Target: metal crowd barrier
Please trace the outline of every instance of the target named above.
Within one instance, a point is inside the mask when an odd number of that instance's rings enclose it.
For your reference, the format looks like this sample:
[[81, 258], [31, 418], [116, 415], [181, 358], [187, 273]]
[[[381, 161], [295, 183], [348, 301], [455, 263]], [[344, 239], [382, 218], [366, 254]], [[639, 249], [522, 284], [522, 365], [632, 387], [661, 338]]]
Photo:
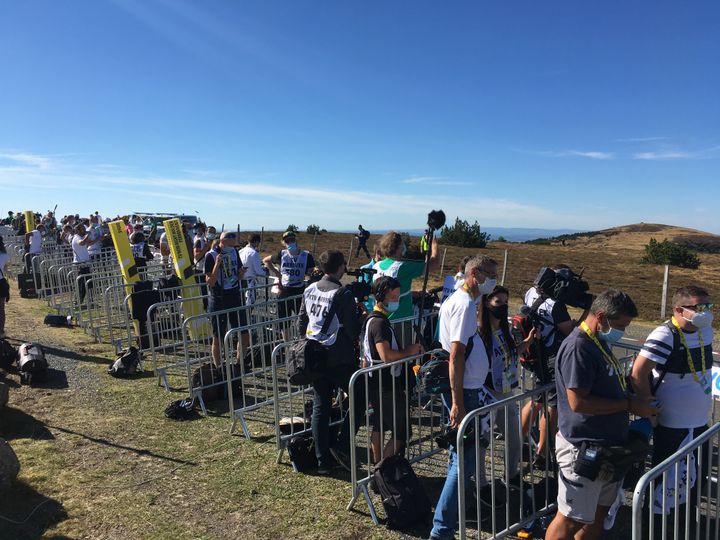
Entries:
[[720, 440], [720, 423], [716, 423], [702, 434], [680, 448], [672, 455], [642, 476], [635, 487], [632, 503], [632, 540], [651, 539], [717, 539], [720, 533], [720, 506], [718, 502], [718, 470], [720, 466], [718, 451]]
[[[427, 459], [441, 451], [436, 440], [442, 437], [444, 413], [440, 400], [434, 397], [424, 403], [424, 397], [413, 391], [406, 391], [415, 377], [413, 366], [422, 361], [423, 355], [417, 355], [390, 363], [377, 364], [357, 370], [351, 378], [349, 396], [350, 431], [353, 435], [350, 447], [352, 496], [346, 510], [351, 510], [362, 493], [374, 522], [378, 524], [379, 520], [369, 488], [374, 464], [382, 458], [381, 454], [387, 445], [388, 455], [402, 451], [411, 463], [415, 464]], [[357, 409], [357, 392], [361, 393], [365, 419], [362, 425], [357, 425], [355, 419], [361, 417]], [[393, 437], [386, 442], [385, 431], [392, 431]], [[360, 446], [361, 452], [359, 456], [356, 447]]]
[[[199, 385], [192, 383], [193, 368], [212, 361], [212, 327], [224, 327], [227, 332], [232, 330], [235, 322], [245, 319], [246, 323], [255, 320], [266, 323], [277, 320], [277, 309], [280, 302], [291, 302], [301, 299], [301, 295], [291, 297], [271, 300], [270, 301], [193, 316], [185, 319], [182, 327], [184, 364], [191, 396], [198, 399], [203, 413], [207, 413], [203, 394], [204, 390], [226, 383], [223, 375], [207, 377], [203, 376]], [[218, 358], [221, 367], [223, 359], [230, 358], [230, 352], [225, 350], [226, 339], [224, 335], [217, 340], [219, 353]], [[232, 377], [231, 382], [242, 377], [241, 373], [237, 373]], [[284, 336], [287, 340], [292, 338], [292, 334]], [[236, 364], [231, 361], [231, 365]]]
[[[251, 439], [250, 431], [247, 424], [248, 415], [252, 412], [252, 421], [273, 424], [275, 419], [274, 414], [265, 413], [269, 407], [273, 406], [277, 392], [275, 385], [277, 378], [274, 372], [273, 353], [276, 348], [287, 341], [292, 342], [297, 340], [297, 326], [298, 316], [292, 316], [257, 323], [229, 330], [225, 335], [224, 344], [228, 402], [232, 423], [230, 432], [234, 433], [239, 423], [246, 438]], [[243, 343], [242, 336], [246, 332], [247, 346]]]

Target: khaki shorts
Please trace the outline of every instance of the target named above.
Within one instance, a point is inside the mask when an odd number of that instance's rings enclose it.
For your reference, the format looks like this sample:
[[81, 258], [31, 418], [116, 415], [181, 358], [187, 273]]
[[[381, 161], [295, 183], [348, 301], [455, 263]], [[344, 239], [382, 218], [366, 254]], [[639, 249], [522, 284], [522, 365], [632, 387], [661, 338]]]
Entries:
[[597, 479], [594, 481], [578, 475], [572, 470], [579, 452], [579, 448], [568, 442], [558, 431], [556, 438], [556, 458], [559, 470], [558, 495], [557, 503], [559, 512], [566, 517], [585, 524], [592, 524], [595, 520], [597, 506], [611, 507], [616, 499], [621, 482], [608, 482]]

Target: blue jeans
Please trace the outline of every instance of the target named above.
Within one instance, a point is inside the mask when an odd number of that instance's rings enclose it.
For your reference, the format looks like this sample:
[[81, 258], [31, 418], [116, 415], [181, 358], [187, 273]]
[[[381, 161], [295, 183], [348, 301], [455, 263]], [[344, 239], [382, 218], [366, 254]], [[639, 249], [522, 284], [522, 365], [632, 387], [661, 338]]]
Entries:
[[[431, 536], [440, 540], [453, 539], [458, 525], [458, 456], [454, 446], [449, 447], [449, 461], [447, 477], [435, 509]], [[475, 459], [475, 453], [473, 448], [466, 448], [464, 459], [465, 482], [466, 490], [470, 490], [470, 480], [475, 471], [476, 466]], [[464, 389], [463, 393], [465, 409], [467, 413], [480, 407], [478, 390], [472, 390]], [[448, 405], [451, 401], [448, 396], [443, 396], [443, 402], [448, 409]]]

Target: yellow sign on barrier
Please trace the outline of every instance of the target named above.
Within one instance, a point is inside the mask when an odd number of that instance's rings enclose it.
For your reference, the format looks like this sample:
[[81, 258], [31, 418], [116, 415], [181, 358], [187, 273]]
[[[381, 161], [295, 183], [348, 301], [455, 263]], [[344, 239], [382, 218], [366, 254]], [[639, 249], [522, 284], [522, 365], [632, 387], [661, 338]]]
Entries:
[[25, 223], [26, 225], [26, 233], [28, 233], [35, 229], [37, 225], [36, 223], [35, 214], [32, 210], [28, 210], [24, 212]]
[[[139, 282], [140, 278], [129, 240], [124, 222], [121, 220], [109, 222], [109, 228], [112, 239], [125, 284], [129, 286], [124, 291], [129, 294], [133, 292], [133, 284]], [[140, 336], [140, 325], [138, 320], [133, 319], [133, 325], [137, 336]], [[129, 306], [131, 314], [132, 312], [132, 301], [129, 299]]]
[[[204, 313], [202, 301], [196, 298], [201, 295], [201, 290], [195, 279], [195, 268], [194, 259], [190, 253], [186, 244], [181, 222], [178, 218], [174, 218], [163, 222], [173, 260], [174, 270], [182, 285], [195, 285], [186, 289], [183, 295], [195, 299], [182, 302], [183, 316], [187, 318]], [[210, 335], [210, 329], [207, 321], [203, 319], [195, 319], [195, 325], [190, 328], [191, 335], [194, 339]]]

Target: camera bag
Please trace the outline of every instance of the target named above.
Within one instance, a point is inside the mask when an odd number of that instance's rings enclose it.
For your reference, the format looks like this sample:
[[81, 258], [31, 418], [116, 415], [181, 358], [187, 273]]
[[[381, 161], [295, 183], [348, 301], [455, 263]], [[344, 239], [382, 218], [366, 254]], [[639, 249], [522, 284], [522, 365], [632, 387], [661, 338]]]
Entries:
[[382, 503], [387, 516], [386, 526], [391, 529], [401, 529], [419, 523], [425, 523], [431, 518], [431, 504], [423, 487], [407, 459], [401, 455], [396, 454], [383, 459], [375, 466], [372, 477], [375, 488], [382, 498]]
[[138, 349], [131, 346], [129, 349], [121, 351], [113, 364], [108, 369], [108, 374], [114, 377], [121, 378], [126, 378], [135, 375], [137, 371], [140, 359]]
[[297, 472], [305, 472], [316, 469], [318, 465], [317, 458], [315, 454], [315, 450], [314, 441], [311, 434], [305, 433], [292, 438], [288, 444], [287, 449], [293, 468]]
[[21, 384], [26, 384], [31, 385], [38, 382], [42, 382], [47, 379], [48, 369], [48, 364], [43, 351], [40, 345], [31, 343], [23, 343], [19, 349], [18, 370], [20, 373]]
[[[287, 371], [289, 382], [294, 385], [307, 385], [313, 382], [324, 373], [327, 362], [327, 349], [320, 343], [316, 340], [304, 338], [295, 342], [289, 347], [289, 351], [287, 363]], [[337, 292], [333, 297], [330, 307], [324, 319], [320, 334], [326, 333], [335, 314], [337, 302]]]

